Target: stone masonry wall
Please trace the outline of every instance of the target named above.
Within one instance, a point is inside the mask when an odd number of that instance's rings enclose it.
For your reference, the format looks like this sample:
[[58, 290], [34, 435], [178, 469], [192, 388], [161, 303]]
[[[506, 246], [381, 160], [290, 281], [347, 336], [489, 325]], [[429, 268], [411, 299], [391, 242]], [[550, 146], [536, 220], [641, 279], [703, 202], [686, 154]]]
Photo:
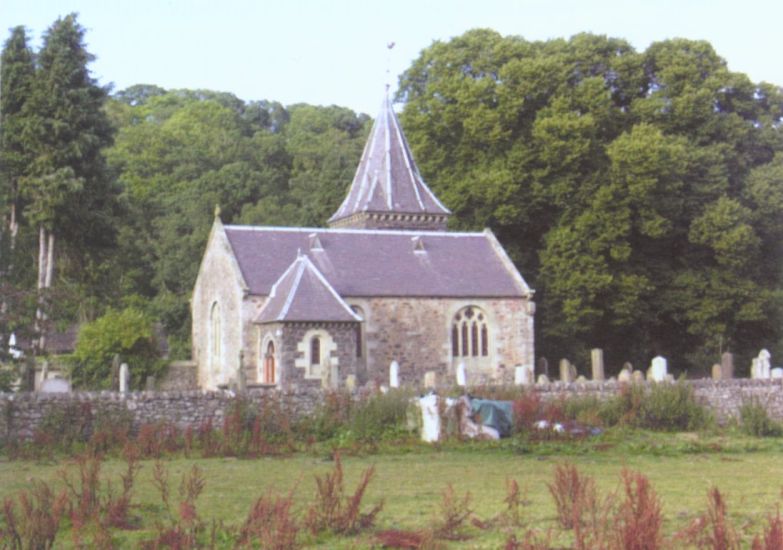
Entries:
[[[115, 392], [105, 392], [58, 394], [27, 393], [23, 394], [0, 394], [0, 438], [26, 439], [31, 437], [36, 428], [51, 411], [70, 405], [86, 406], [96, 417], [103, 411], [124, 410], [132, 414], [135, 429], [145, 423], [172, 422], [182, 428], [189, 425], [196, 427], [210, 419], [214, 426], [220, 426], [227, 411], [236, 398], [231, 392], [192, 391], [174, 392], [136, 392], [123, 395]], [[769, 380], [733, 379], [720, 381], [704, 380], [689, 381], [693, 388], [696, 399], [713, 411], [718, 421], [722, 423], [739, 415], [739, 409], [744, 403], [754, 400], [765, 406], [771, 418], [783, 422], [783, 380]], [[319, 387], [298, 387], [296, 391], [284, 392], [274, 389], [253, 389], [241, 395], [259, 407], [267, 399], [282, 399], [294, 416], [310, 415], [323, 397]], [[582, 396], [594, 396], [602, 400], [616, 395], [622, 384], [608, 382], [560, 383], [534, 385], [534, 390], [545, 400]]]
[[452, 320], [457, 312], [468, 305], [478, 307], [487, 314], [490, 340], [490, 351], [483, 378], [488, 382], [512, 382], [515, 365], [533, 365], [533, 326], [530, 302], [526, 299], [449, 299], [427, 298], [345, 298], [350, 305], [361, 307], [365, 318], [366, 371], [368, 379], [387, 384], [389, 364], [396, 360], [400, 366], [400, 383], [418, 386], [426, 371], [435, 371], [439, 377], [452, 379], [458, 362], [464, 360], [452, 358], [451, 334]]
[[[744, 403], [756, 401], [765, 407], [770, 417], [783, 422], [783, 379], [740, 379], [720, 380], [702, 379], [687, 381], [693, 388], [696, 400], [714, 412], [717, 422], [723, 423], [733, 417], [739, 417], [739, 409]], [[618, 393], [622, 384], [614, 381], [596, 382], [589, 381], [581, 383], [569, 383], [555, 382], [548, 384], [535, 384], [535, 391], [545, 400], [552, 400], [564, 397], [578, 396], [583, 397], [592, 396], [602, 399], [610, 398]], [[646, 386], [652, 383], [643, 382]]]
[[[80, 392], [68, 394], [44, 394], [40, 393], [0, 394], [0, 439], [29, 439], [48, 414], [74, 405], [87, 412], [94, 418], [115, 411], [127, 411], [133, 417], [133, 426], [136, 430], [142, 425], [162, 422], [175, 424], [180, 428], [191, 426], [195, 428], [210, 420], [215, 427], [220, 427], [227, 412], [237, 397], [230, 392], [192, 391], [172, 391], [168, 392], [135, 392], [122, 395], [117, 392]], [[321, 400], [320, 388], [301, 388], [296, 392], [282, 392], [272, 389], [255, 389], [243, 393], [242, 398], [257, 406], [270, 399], [280, 399], [294, 417], [301, 417], [312, 413]]]

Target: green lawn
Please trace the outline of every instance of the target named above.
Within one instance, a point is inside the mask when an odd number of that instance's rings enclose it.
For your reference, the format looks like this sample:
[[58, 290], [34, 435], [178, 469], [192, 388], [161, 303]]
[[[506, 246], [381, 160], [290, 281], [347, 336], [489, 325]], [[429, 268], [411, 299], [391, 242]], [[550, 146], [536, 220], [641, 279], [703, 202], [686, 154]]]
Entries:
[[[366, 456], [348, 456], [343, 459], [348, 489], [352, 489], [362, 470], [374, 464], [377, 472], [364, 500], [368, 505], [382, 498], [386, 504], [378, 520], [378, 528], [415, 530], [427, 526], [438, 509], [443, 489], [450, 483], [460, 495], [469, 490], [477, 517], [487, 519], [502, 512], [506, 478], [514, 478], [526, 492], [529, 504], [524, 510], [526, 523], [539, 530], [556, 529], [555, 510], [546, 483], [551, 480], [554, 465], [567, 459], [595, 478], [601, 491], [616, 490], [622, 468], [637, 470], [649, 477], [662, 501], [665, 517], [664, 529], [669, 534], [686, 526], [705, 507], [707, 489], [716, 484], [727, 499], [731, 518], [748, 535], [759, 532], [767, 516], [780, 500], [783, 481], [783, 446], [779, 440], [701, 438], [694, 434], [631, 436], [632, 444], [613, 440], [592, 445], [552, 445], [532, 448], [533, 453], [517, 454], [509, 445], [485, 444], [454, 445], [443, 449], [413, 446], [409, 452], [391, 452]], [[202, 518], [221, 520], [227, 524], [240, 524], [254, 500], [270, 488], [285, 493], [295, 486], [298, 511], [314, 496], [314, 475], [328, 471], [334, 464], [324, 456], [299, 454], [289, 457], [252, 460], [178, 458], [165, 460], [175, 487], [184, 471], [196, 463], [203, 469], [207, 482], [198, 507]], [[148, 537], [161, 506], [152, 481], [152, 461], [144, 461], [134, 492], [144, 524], [140, 531], [115, 533], [124, 547], [134, 547], [134, 542]], [[28, 487], [33, 478], [59, 483], [57, 471], [64, 465], [1, 461], [0, 466], [0, 497], [8, 496]], [[483, 531], [470, 527], [468, 540], [448, 544], [450, 548], [499, 548], [510, 532], [499, 528]], [[324, 548], [369, 548], [372, 538], [368, 535], [352, 539], [320, 538], [311, 545]], [[119, 460], [106, 461], [102, 476], [118, 481], [124, 463]], [[556, 541], [568, 545], [568, 535], [557, 532]], [[69, 542], [66, 532], [60, 538], [63, 544]]]

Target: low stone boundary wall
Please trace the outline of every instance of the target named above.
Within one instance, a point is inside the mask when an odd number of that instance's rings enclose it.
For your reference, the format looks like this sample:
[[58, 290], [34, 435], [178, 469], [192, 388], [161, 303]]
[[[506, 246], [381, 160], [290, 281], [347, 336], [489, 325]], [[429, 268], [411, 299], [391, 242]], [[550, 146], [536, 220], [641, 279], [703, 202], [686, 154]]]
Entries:
[[[701, 379], [685, 381], [693, 388], [696, 400], [714, 412], [717, 422], [724, 423], [733, 417], [738, 417], [740, 408], [744, 403], [755, 401], [764, 406], [772, 419], [783, 421], [783, 379], [739, 379], [721, 380]], [[617, 394], [624, 383], [613, 381], [591, 382], [593, 381], [568, 383], [556, 382], [545, 384], [536, 384], [533, 388], [545, 401], [574, 396], [607, 399]], [[645, 385], [654, 384], [651, 382], [641, 382]]]
[[[159, 392], [135, 392], [124, 394], [113, 392], [79, 392], [67, 394], [26, 393], [16, 394], [0, 394], [0, 438], [29, 439], [47, 416], [56, 411], [71, 406], [81, 407], [95, 420], [99, 415], [125, 411], [130, 414], [135, 429], [144, 424], [163, 422], [173, 423], [183, 428], [189, 425], [195, 427], [211, 420], [215, 427], [221, 426], [226, 413], [238, 397], [231, 392], [193, 391], [163, 391]], [[738, 417], [741, 404], [754, 400], [766, 407], [771, 418], [783, 421], [783, 380], [755, 379], [733, 379], [729, 380], [694, 380], [686, 382], [693, 387], [696, 399], [713, 411], [717, 420], [722, 423], [733, 417]], [[301, 417], [312, 413], [321, 402], [323, 394], [320, 389], [300, 388], [293, 391], [283, 392], [270, 388], [256, 388], [242, 393], [241, 397], [259, 408], [266, 400], [278, 399], [294, 417]], [[530, 387], [546, 401], [577, 396], [607, 399], [617, 394], [623, 384], [614, 381], [594, 382], [586, 382], [538, 384]]]
[[[161, 422], [172, 423], [181, 428], [189, 426], [197, 427], [210, 420], [216, 428], [221, 426], [225, 415], [238, 397], [231, 392], [195, 391], [168, 391], [119, 393], [105, 391], [101, 392], [76, 392], [67, 394], [45, 393], [0, 394], [0, 438], [30, 439], [47, 416], [70, 407], [79, 407], [81, 416], [96, 420], [101, 416], [121, 412], [131, 415], [134, 431], [144, 424], [152, 424]], [[244, 391], [240, 396], [251, 404], [259, 407], [267, 400], [278, 399], [294, 417], [301, 417], [311, 413], [321, 401], [322, 393], [318, 390], [301, 389], [295, 392], [281, 392], [276, 389], [261, 389]]]

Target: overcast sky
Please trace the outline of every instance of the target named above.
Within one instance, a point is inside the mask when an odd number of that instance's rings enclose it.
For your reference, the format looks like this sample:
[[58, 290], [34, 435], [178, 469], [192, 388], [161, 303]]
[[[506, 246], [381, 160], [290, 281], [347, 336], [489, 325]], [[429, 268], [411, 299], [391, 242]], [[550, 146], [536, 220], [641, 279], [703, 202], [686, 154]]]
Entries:
[[[447, 40], [472, 28], [489, 27], [505, 35], [519, 35], [530, 40], [566, 37], [584, 31], [624, 38], [641, 51], [654, 41], [675, 37], [708, 40], [734, 71], [744, 72], [753, 80], [783, 85], [783, 0], [476, 0], [384, 0], [123, 0], [0, 0], [0, 28], [26, 25], [37, 49], [42, 32], [59, 16], [75, 11], [87, 32], [88, 49], [98, 57], [91, 67], [100, 84], [113, 83], [115, 91], [138, 83], [156, 84], [165, 88], [205, 88], [230, 92], [245, 100], [271, 99], [287, 105], [298, 102], [341, 105], [374, 115], [381, 102], [384, 84], [389, 80], [394, 88], [399, 74], [434, 40]], [[385, 44], [394, 40], [396, 47], [389, 53]]]

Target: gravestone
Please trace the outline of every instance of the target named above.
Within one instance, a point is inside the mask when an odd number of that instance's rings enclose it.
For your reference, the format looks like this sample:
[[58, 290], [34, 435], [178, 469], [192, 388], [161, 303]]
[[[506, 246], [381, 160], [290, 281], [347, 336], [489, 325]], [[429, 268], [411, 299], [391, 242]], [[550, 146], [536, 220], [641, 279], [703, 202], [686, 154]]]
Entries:
[[588, 382], [587, 378], [583, 375], [579, 375], [576, 379], [575, 381], [578, 383], [584, 383]]
[[605, 377], [604, 368], [604, 359], [603, 350], [599, 348], [591, 349], [591, 356], [592, 378], [595, 381], [603, 381]]
[[564, 358], [560, 360], [559, 366], [560, 376], [560, 381], [562, 382], [569, 383], [573, 382], [576, 377], [576, 371], [575, 367], [571, 364], [569, 360]]
[[111, 389], [114, 391], [118, 390], [122, 392], [121, 386], [120, 373], [120, 369], [121, 363], [119, 354], [114, 354], [112, 359], [111, 370]]
[[534, 376], [533, 369], [532, 365], [523, 365], [515, 367], [515, 385], [531, 385], [534, 381]]
[[120, 393], [125, 393], [129, 391], [130, 380], [130, 376], [129, 367], [127, 363], [122, 363], [119, 368], [119, 374], [118, 372], [119, 380], [119, 389]]
[[623, 368], [618, 375], [618, 382], [623, 383], [628, 383], [632, 382], [632, 373], [631, 369]]
[[42, 381], [39, 392], [44, 393], [68, 393], [71, 391], [71, 387], [70, 383], [66, 380], [61, 378], [50, 378]]
[[347, 376], [346, 375], [345, 385], [347, 390], [351, 392], [354, 392], [356, 388], [356, 376], [352, 374]]
[[722, 379], [732, 379], [734, 376], [734, 357], [732, 353], [727, 351], [721, 355], [721, 371]]
[[537, 384], [550, 384], [550, 380], [546, 374], [539, 374], [537, 378]]
[[656, 356], [652, 361], [650, 369], [650, 380], [657, 382], [661, 382], [665, 381], [668, 370], [668, 365], [667, 361], [664, 357], [660, 356]]
[[777, 367], [776, 368], [772, 368], [770, 372], [771, 374], [771, 378], [774, 379], [783, 379], [783, 368]]
[[458, 386], [462, 387], [466, 387], [466, 369], [465, 364], [461, 362], [458, 365], [456, 371], [456, 382]]
[[771, 356], [770, 352], [766, 349], [762, 349], [758, 355], [759, 365], [759, 378], [769, 379], [771, 376], [771, 361], [770, 363]]
[[723, 376], [723, 369], [721, 364], [720, 364], [715, 363], [712, 367], [711, 374], [712, 379], [715, 380], [721, 380]]
[[635, 383], [640, 383], [645, 381], [645, 377], [644, 373], [640, 370], [634, 370], [631, 377], [634, 384]]
[[428, 389], [434, 389], [436, 386], [436, 371], [427, 371], [424, 376], [424, 387]]
[[549, 376], [549, 369], [548, 360], [543, 356], [539, 358], [537, 365], [537, 371], [539, 375], [543, 374], [544, 375]]
[[389, 384], [391, 388], [399, 388], [399, 365], [396, 361], [392, 361], [390, 365], [389, 372]]
[[757, 357], [752, 359], [751, 365], [750, 374], [751, 379], [760, 379], [760, 369], [759, 360]]

